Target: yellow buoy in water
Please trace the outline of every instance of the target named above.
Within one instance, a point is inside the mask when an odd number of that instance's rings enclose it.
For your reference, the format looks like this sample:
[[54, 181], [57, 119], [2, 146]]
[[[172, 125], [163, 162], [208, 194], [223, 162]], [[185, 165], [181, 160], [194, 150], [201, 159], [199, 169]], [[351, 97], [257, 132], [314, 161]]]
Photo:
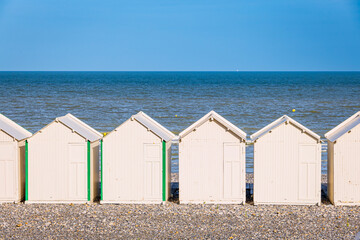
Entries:
[[177, 115], [174, 116], [177, 117]]
[[295, 112], [297, 110], [293, 109], [292, 108], [292, 112]]

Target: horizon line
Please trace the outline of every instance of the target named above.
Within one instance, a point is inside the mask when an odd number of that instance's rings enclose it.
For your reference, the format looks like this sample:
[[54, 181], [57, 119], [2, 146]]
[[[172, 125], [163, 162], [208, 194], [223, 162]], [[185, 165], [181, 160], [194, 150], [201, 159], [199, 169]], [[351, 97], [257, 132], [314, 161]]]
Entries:
[[0, 72], [237, 72], [241, 73], [248, 72], [360, 72], [360, 70], [0, 70]]

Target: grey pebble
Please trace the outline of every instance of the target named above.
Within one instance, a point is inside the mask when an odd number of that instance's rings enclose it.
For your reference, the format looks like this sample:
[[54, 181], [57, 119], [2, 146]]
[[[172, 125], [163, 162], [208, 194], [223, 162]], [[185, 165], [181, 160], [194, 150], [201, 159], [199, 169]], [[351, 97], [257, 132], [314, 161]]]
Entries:
[[180, 205], [175, 202], [170, 202], [166, 204], [142, 205], [129, 204], [119, 205], [101, 205], [97, 203], [87, 205], [49, 204], [0, 204], [0, 239], [130, 239], [197, 239], [201, 238], [214, 239], [325, 239], [353, 239], [360, 230], [360, 206], [344, 207], [334, 207], [325, 198], [320, 206], [255, 206], [250, 203], [243, 205], [210, 205], [198, 204]]

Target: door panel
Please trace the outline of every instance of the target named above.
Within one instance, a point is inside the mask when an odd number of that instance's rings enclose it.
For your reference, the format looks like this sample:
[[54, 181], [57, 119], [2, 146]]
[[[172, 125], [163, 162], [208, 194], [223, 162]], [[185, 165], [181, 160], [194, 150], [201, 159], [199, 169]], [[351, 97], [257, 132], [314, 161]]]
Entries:
[[17, 196], [15, 196], [16, 192], [16, 175], [17, 177], [16, 170], [16, 143], [10, 142], [0, 142], [0, 199], [13, 199]]
[[224, 143], [224, 198], [228, 199], [241, 198], [241, 146], [236, 143]]
[[145, 143], [143, 148], [144, 154], [144, 183], [145, 188], [144, 197], [146, 199], [154, 199], [161, 198], [161, 188], [162, 184], [161, 179], [162, 173], [161, 150], [161, 144]]
[[[210, 179], [209, 172], [209, 166], [208, 162], [210, 157], [208, 151], [208, 142], [203, 139], [192, 139], [188, 147], [187, 152], [188, 156], [185, 164], [186, 174], [186, 185], [183, 181], [179, 183], [180, 187], [180, 192], [184, 197], [184, 199], [195, 201], [208, 201], [210, 193], [209, 188], [209, 184], [208, 179]], [[184, 185], [184, 187], [181, 186]]]
[[86, 199], [87, 193], [87, 157], [86, 144], [69, 144], [68, 148], [69, 150], [69, 171], [68, 176], [69, 192], [69, 198], [75, 200], [81, 200]]
[[340, 155], [341, 157], [340, 165], [342, 169], [343, 179], [342, 188], [343, 194], [341, 196], [341, 200], [345, 202], [358, 202], [360, 199], [360, 179], [359, 175], [360, 163], [360, 152], [359, 143], [355, 140], [351, 139], [351, 140], [346, 142], [346, 147], [342, 154]]
[[316, 198], [316, 178], [317, 174], [316, 171], [317, 167], [316, 163], [317, 157], [316, 155], [317, 151], [317, 145], [299, 145], [299, 165], [300, 163], [299, 170], [299, 199], [310, 200]]

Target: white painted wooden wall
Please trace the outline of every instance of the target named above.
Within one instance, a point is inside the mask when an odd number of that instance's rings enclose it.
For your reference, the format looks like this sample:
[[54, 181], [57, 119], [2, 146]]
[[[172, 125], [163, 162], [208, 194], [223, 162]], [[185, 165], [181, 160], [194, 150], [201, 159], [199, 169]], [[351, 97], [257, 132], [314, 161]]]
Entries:
[[270, 132], [256, 140], [254, 144], [254, 204], [294, 204], [298, 205], [307, 204], [312, 205], [321, 203], [321, 143], [309, 135], [290, 123], [284, 123], [279, 126]]
[[[103, 198], [102, 203], [158, 203], [162, 202], [162, 173], [163, 169], [162, 162], [162, 140], [157, 136], [135, 120], [129, 119], [103, 139]], [[167, 142], [166, 147], [166, 162], [167, 168], [163, 170], [168, 172], [166, 185], [168, 190], [170, 187], [170, 160], [169, 155], [171, 144]], [[166, 198], [169, 198], [169, 191], [167, 191]]]
[[329, 143], [328, 159], [330, 167], [328, 169], [329, 184], [328, 189], [330, 201], [335, 205], [360, 205], [360, 125], [358, 125], [351, 130], [336, 140], [336, 143]]
[[31, 203], [42, 202], [46, 203], [69, 202], [80, 203], [87, 202], [87, 141], [82, 137], [61, 123], [59, 122], [53, 122], [28, 140], [28, 202]]
[[182, 138], [179, 143], [179, 193], [180, 203], [245, 203], [246, 196], [245, 189], [245, 144], [242, 139], [230, 132], [215, 120], [208, 120], [194, 131]]
[[15, 202], [20, 200], [19, 191], [20, 191], [19, 186], [19, 165], [18, 146], [18, 142], [4, 132], [0, 130], [0, 202]]

